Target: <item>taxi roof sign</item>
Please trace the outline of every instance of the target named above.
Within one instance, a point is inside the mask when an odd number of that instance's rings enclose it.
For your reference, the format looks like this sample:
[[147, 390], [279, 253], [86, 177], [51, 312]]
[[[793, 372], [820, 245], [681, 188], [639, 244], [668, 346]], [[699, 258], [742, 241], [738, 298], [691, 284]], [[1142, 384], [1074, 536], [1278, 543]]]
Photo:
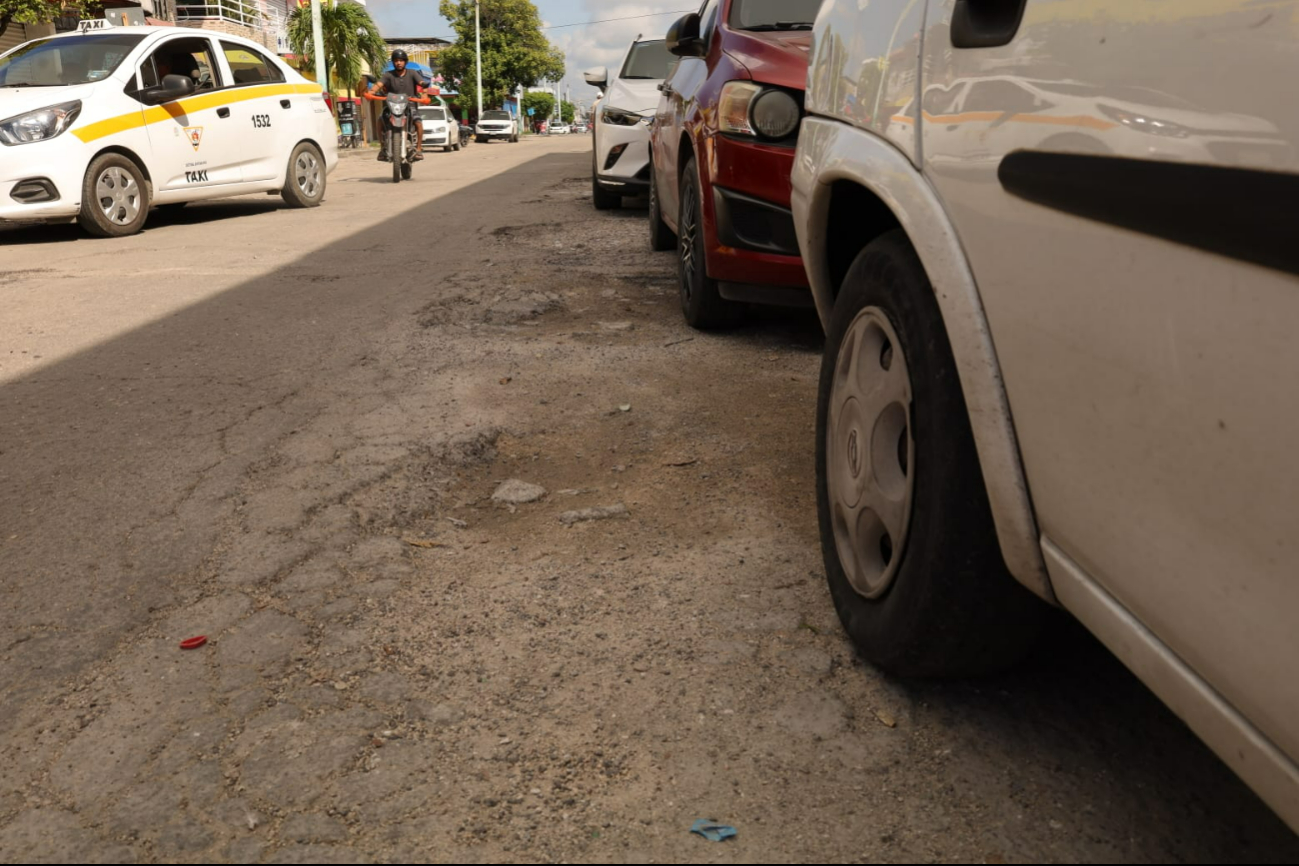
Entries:
[[90, 32], [108, 29], [119, 26], [144, 26], [148, 23], [143, 8], [135, 7], [106, 10], [104, 17], [97, 19], [83, 19], [78, 22], [77, 32]]

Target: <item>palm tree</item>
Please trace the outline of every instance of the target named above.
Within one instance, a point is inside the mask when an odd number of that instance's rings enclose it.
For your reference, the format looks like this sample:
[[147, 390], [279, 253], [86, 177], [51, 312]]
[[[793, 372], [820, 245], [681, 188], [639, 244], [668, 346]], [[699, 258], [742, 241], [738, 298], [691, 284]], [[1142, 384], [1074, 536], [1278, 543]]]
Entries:
[[[367, 63], [372, 70], [380, 70], [387, 47], [378, 28], [365, 7], [346, 0], [321, 0], [322, 32], [326, 64], [336, 88], [346, 88], [350, 96], [361, 74], [363, 63]], [[293, 52], [302, 58], [306, 68], [313, 68], [315, 63], [311, 10], [309, 6], [299, 6], [290, 14], [288, 22], [288, 37]]]

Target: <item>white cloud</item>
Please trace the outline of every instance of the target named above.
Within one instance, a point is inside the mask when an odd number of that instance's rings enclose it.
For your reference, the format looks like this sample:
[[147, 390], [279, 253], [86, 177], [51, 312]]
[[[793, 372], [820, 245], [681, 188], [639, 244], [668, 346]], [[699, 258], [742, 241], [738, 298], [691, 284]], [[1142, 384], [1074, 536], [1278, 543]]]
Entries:
[[664, 12], [678, 12], [698, 6], [697, 0], [642, 0], [638, 2], [610, 2], [606, 0], [582, 0], [580, 5], [588, 20], [631, 19], [546, 31], [550, 41], [565, 52], [567, 71], [565, 82], [571, 86], [574, 100], [592, 101], [596, 92], [582, 79], [582, 73], [591, 67], [604, 66], [615, 69], [621, 64], [630, 43], [639, 36], [646, 38], [661, 38], [675, 19], [673, 15], [665, 14], [648, 17], [632, 17]]

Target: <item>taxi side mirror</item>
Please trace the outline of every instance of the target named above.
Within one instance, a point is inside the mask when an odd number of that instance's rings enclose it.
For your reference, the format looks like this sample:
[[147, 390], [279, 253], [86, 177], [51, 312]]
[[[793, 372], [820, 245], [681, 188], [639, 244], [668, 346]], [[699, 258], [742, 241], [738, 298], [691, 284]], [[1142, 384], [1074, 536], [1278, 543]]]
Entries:
[[175, 100], [193, 93], [196, 88], [192, 78], [184, 75], [169, 74], [164, 77], [161, 84], [144, 90], [141, 94], [141, 99], [147, 104], [156, 105]]
[[586, 71], [584, 74], [584, 79], [587, 84], [600, 90], [606, 89], [608, 82], [609, 72], [607, 67], [597, 67]]

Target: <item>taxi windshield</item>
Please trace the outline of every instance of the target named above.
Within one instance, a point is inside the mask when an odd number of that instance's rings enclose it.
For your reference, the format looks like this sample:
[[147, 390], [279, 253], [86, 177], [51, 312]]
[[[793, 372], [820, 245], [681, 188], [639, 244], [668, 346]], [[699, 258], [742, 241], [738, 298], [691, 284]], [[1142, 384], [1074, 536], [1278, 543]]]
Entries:
[[96, 81], [110, 76], [127, 56], [145, 36], [141, 34], [88, 34], [49, 38], [27, 44], [0, 58], [0, 87], [28, 87], [74, 85]]

